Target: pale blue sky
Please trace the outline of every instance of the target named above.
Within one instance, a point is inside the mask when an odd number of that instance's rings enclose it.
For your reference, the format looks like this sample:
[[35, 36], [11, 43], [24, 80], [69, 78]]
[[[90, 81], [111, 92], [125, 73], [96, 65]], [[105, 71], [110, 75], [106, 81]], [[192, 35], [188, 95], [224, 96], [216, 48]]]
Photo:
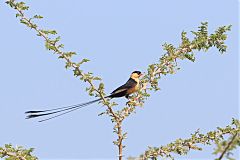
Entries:
[[[210, 33], [219, 26], [233, 24], [232, 30], [227, 41], [228, 49], [226, 54], [220, 55], [216, 49], [210, 49], [207, 53], [197, 52], [196, 62], [183, 61], [179, 62], [181, 70], [174, 75], [169, 75], [160, 80], [161, 91], [152, 94], [145, 104], [144, 108], [139, 108], [136, 113], [125, 121], [123, 129], [128, 131], [128, 139], [124, 142], [127, 146], [124, 152], [125, 156], [136, 156], [140, 154], [149, 146], [157, 146], [166, 144], [178, 138], [188, 138], [198, 127], [204, 133], [219, 126], [223, 127], [230, 123], [232, 117], [238, 118], [238, 27], [238, 4], [236, 0], [176, 0], [164, 1], [156, 0], [146, 1], [142, 0], [122, 1], [101, 0], [75, 1], [71, 0], [65, 1], [50, 0], [33, 1], [27, 1], [31, 8], [29, 14], [39, 14], [45, 17], [39, 24], [45, 28], [55, 29], [61, 34], [65, 49], [78, 52], [77, 59], [88, 58], [92, 61], [85, 65], [84, 69], [102, 77], [106, 85], [106, 91], [109, 93], [127, 80], [130, 73], [134, 70], [146, 71], [147, 65], [156, 62], [163, 53], [161, 45], [166, 42], [178, 45], [181, 31], [196, 30], [202, 21], [208, 21]], [[63, 159], [72, 158], [82, 159], [87, 158], [116, 158], [117, 152], [111, 141], [116, 138], [112, 131], [112, 124], [107, 116], [97, 117], [104, 108], [96, 104], [91, 107], [45, 123], [39, 123], [33, 120], [25, 120], [23, 112], [30, 109], [42, 109], [79, 103], [92, 100], [84, 91], [85, 84], [74, 78], [71, 71], [64, 68], [64, 63], [45, 49], [42, 39], [36, 36], [34, 31], [26, 28], [15, 19], [15, 11], [9, 8], [5, 3], [1, 2], [0, 7], [1, 31], [1, 56], [0, 71], [1, 75], [0, 86], [0, 120], [1, 124], [0, 139], [0, 145], [7, 143], [37, 148], [34, 153], [42, 159], [47, 158]], [[204, 151], [200, 152], [194, 151], [189, 154], [189, 158], [212, 158], [210, 147], [204, 147]], [[120, 99], [116, 101], [123, 104], [126, 99]], [[136, 63], [131, 63], [134, 58]]]

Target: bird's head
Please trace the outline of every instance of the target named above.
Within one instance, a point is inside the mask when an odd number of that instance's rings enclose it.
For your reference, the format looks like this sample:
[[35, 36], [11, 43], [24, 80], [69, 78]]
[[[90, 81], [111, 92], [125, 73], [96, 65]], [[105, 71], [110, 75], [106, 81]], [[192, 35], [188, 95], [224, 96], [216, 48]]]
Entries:
[[139, 71], [135, 71], [131, 73], [131, 78], [133, 79], [137, 79], [143, 74]]

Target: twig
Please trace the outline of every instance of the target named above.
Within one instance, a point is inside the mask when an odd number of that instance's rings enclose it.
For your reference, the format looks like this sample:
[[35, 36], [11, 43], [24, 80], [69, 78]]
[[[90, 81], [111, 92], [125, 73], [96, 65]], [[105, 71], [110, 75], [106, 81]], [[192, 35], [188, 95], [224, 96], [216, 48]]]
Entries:
[[28, 160], [24, 157], [19, 155], [16, 154], [18, 153], [10, 152], [6, 151], [8, 150], [5, 150], [1, 151], [0, 152], [2, 152], [2, 154], [6, 156], [13, 157], [20, 160]]
[[228, 144], [218, 159], [219, 160], [221, 160], [224, 156], [226, 152], [227, 152], [229, 148], [236, 138], [238, 134], [238, 131], [232, 138], [232, 139]]

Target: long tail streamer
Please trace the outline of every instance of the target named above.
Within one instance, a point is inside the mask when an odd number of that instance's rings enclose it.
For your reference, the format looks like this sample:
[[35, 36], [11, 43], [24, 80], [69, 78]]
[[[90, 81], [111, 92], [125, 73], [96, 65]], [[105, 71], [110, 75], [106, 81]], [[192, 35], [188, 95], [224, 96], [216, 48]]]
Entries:
[[[80, 104], [68, 106], [66, 107], [62, 107], [46, 110], [32, 111], [28, 111], [24, 113], [26, 114], [30, 114], [28, 115], [27, 115], [26, 119], [36, 118], [38, 117], [47, 116], [52, 114], [61, 113], [54, 116], [38, 121], [41, 122], [46, 121], [52, 119], [54, 119], [55, 118], [63, 115], [74, 111], [87, 106], [91, 104], [95, 103], [101, 100], [102, 99], [97, 99], [89, 102], [88, 102]], [[64, 112], [62, 113], [59, 112]]]

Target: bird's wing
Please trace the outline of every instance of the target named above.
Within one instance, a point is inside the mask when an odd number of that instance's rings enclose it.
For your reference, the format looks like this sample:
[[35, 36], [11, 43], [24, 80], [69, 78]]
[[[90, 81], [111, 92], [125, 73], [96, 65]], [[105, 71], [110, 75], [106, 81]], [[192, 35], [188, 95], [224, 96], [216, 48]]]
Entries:
[[119, 87], [112, 92], [111, 95], [116, 94], [127, 91], [128, 90], [136, 86], [137, 82], [131, 78], [125, 83], [125, 84]]

